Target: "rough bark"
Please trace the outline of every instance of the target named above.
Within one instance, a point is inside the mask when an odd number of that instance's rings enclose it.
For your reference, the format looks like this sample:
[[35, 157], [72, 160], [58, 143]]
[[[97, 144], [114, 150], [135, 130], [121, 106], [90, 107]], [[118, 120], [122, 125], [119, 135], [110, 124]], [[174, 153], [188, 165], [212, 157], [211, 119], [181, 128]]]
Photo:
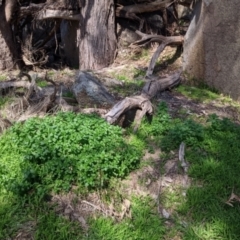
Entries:
[[95, 69], [100, 69], [104, 67], [109, 66], [114, 61], [117, 44], [115, 30], [115, 17], [114, 0], [100, 0], [98, 1], [90, 0], [85, 2], [85, 6], [84, 4], [81, 9], [80, 30], [79, 48], [80, 66], [80, 70]]
[[[1, 51], [0, 58], [0, 70], [9, 69], [20, 65], [20, 63], [18, 60], [18, 55], [15, 43], [13, 37], [12, 29], [10, 21], [12, 17], [13, 11], [13, 5], [15, 1], [12, 1], [6, 0], [5, 4], [0, 5], [0, 47]], [[12, 2], [11, 4], [9, 3]]]

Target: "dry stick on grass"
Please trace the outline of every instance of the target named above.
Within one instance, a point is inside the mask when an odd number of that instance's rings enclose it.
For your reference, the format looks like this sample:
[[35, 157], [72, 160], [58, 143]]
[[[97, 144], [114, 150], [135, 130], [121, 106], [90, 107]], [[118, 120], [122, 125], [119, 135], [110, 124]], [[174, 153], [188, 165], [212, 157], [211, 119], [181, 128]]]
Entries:
[[187, 173], [188, 171], [188, 167], [189, 167], [187, 162], [185, 160], [185, 144], [183, 141], [180, 145], [179, 150], [179, 161], [181, 162], [181, 166], [184, 170], [184, 173]]

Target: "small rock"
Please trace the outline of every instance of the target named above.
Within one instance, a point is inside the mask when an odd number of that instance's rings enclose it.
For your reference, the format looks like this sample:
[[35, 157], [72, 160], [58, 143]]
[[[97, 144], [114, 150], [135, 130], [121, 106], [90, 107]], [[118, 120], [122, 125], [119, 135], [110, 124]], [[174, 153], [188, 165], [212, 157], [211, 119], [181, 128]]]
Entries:
[[170, 213], [169, 213], [164, 209], [162, 209], [162, 214], [164, 218], [169, 219], [170, 215]]

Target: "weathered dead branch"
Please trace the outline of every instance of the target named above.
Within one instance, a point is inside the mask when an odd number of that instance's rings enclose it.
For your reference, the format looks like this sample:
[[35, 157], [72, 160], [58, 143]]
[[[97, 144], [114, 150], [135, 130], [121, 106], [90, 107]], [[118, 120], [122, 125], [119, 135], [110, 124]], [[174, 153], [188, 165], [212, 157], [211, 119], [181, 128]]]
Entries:
[[27, 81], [15, 79], [10, 81], [2, 82], [0, 84], [0, 90], [2, 89], [23, 87], [27, 89], [27, 90], [24, 96], [18, 99], [10, 105], [6, 111], [12, 113], [7, 115], [10, 117], [8, 118], [14, 121], [24, 121], [32, 117], [39, 116], [43, 116], [52, 108], [55, 103], [52, 103], [55, 101], [56, 97], [57, 90], [57, 86], [54, 81], [50, 80], [45, 74], [45, 81], [49, 82], [55, 86], [54, 92], [50, 94], [45, 94], [44, 90], [36, 85], [36, 81], [37, 75], [35, 74], [31, 76], [27, 73], [20, 73], [19, 78], [25, 76], [27, 77]]
[[167, 77], [163, 78], [156, 78], [155, 76], [155, 80], [152, 76], [150, 79], [144, 86], [142, 90], [142, 95], [146, 96], [149, 99], [151, 99], [157, 95], [157, 93], [159, 93], [171, 88], [172, 88], [180, 83], [180, 76], [182, 72], [182, 70], [180, 70], [175, 73]]
[[33, 15], [42, 10], [45, 5], [45, 3], [36, 4], [32, 3], [29, 6], [25, 7], [21, 7], [20, 10], [20, 16], [21, 18], [26, 16], [29, 15]]
[[139, 31], [136, 31], [137, 34], [142, 37], [141, 39], [133, 43], [132, 46], [134, 45], [143, 46], [148, 44], [152, 42], [159, 42], [160, 44], [155, 52], [152, 57], [147, 71], [146, 76], [149, 77], [153, 74], [153, 72], [156, 62], [160, 55], [167, 45], [174, 45], [179, 46], [177, 45], [182, 45], [184, 40], [183, 36], [173, 36], [167, 37], [160, 35], [153, 35], [145, 34]]
[[31, 3], [29, 6], [25, 7], [21, 7], [21, 8], [20, 12], [22, 17], [26, 15], [35, 15], [37, 20], [42, 20], [54, 18], [57, 18], [69, 20], [75, 20], [79, 21], [80, 19], [80, 14], [76, 10], [60, 9], [50, 9], [48, 5], [44, 3], [37, 4]]
[[14, 80], [6, 81], [3, 82], [2, 80], [0, 83], [0, 89], [4, 90], [2, 89], [15, 88], [20, 88], [22, 87], [27, 89], [29, 88], [31, 83], [23, 80], [19, 81], [15, 81], [17, 80], [15, 78]]
[[180, 80], [181, 71], [179, 71], [165, 78], [157, 79], [153, 79], [146, 83], [144, 87], [143, 88], [141, 95], [137, 96], [129, 97], [127, 97], [121, 101], [115, 104], [112, 108], [105, 116], [106, 121], [112, 124], [116, 122], [125, 114], [130, 110], [135, 109], [139, 109], [140, 111], [134, 121], [135, 123], [134, 130], [135, 132], [138, 128], [140, 124], [143, 117], [147, 114], [152, 115], [153, 113], [153, 107], [151, 102], [150, 99], [156, 96], [156, 94], [161, 92], [178, 84], [179, 84]]
[[128, 18], [128, 14], [134, 14], [147, 12], [151, 12], [163, 9], [168, 7], [175, 1], [173, 0], [164, 0], [166, 1], [159, 0], [155, 0], [157, 1], [144, 3], [139, 4], [135, 4], [126, 6], [118, 5], [116, 9], [116, 16], [118, 17], [122, 17], [126, 16], [126, 18]]
[[67, 19], [65, 20], [79, 21], [80, 19], [80, 14], [75, 11], [67, 10], [58, 10], [46, 9], [38, 13], [37, 18], [37, 19], [42, 20], [54, 18]]
[[140, 25], [139, 29], [141, 30], [143, 28], [144, 20], [137, 16], [136, 14], [147, 12], [152, 12], [158, 10], [164, 9], [171, 5], [174, 1], [175, 0], [167, 0], [163, 1], [161, 0], [157, 0], [153, 2], [151, 2], [136, 4], [125, 6], [118, 4], [116, 10], [116, 16], [122, 18], [126, 18], [138, 21], [140, 24]]
[[141, 109], [144, 114], [143, 115], [147, 114], [145, 113], [152, 114], [153, 112], [153, 108], [151, 103], [147, 97], [141, 95], [139, 96], [127, 97], [113, 106], [113, 108], [105, 115], [105, 119], [111, 124], [117, 121], [122, 114], [129, 110], [133, 108], [137, 108]]

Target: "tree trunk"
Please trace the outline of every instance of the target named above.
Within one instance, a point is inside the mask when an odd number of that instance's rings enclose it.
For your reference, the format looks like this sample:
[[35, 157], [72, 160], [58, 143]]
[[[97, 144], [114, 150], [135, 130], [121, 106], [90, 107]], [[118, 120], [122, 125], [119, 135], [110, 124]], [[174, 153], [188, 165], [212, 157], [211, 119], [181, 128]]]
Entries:
[[80, 28], [79, 51], [79, 58], [80, 70], [90, 70], [100, 69], [109, 65], [114, 62], [115, 53], [117, 45], [115, 30], [115, 15], [114, 0], [100, 0], [96, 1], [92, 0], [87, 0], [89, 1], [85, 1], [85, 5], [82, 6], [81, 11]]
[[17, 50], [13, 37], [12, 29], [10, 21], [11, 20], [12, 10], [12, 3], [14, 4], [15, 1], [7, 0], [0, 7], [0, 70], [8, 69], [14, 67], [19, 66], [20, 62], [17, 61], [18, 57], [17, 56]]

